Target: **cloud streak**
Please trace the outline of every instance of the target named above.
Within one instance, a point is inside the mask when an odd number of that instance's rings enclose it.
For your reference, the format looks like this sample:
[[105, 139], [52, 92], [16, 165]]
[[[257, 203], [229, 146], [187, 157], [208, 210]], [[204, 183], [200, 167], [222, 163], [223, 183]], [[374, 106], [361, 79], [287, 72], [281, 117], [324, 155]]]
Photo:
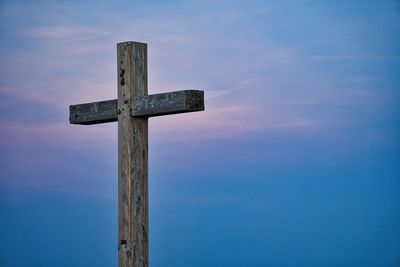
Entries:
[[[10, 42], [16, 47], [5, 46], [1, 53], [3, 60], [0, 64], [0, 92], [5, 98], [26, 103], [26, 114], [38, 112], [56, 114], [33, 122], [26, 119], [27, 115], [3, 101], [6, 117], [1, 119], [2, 133], [17, 140], [27, 135], [45, 141], [78, 146], [87, 143], [100, 143], [115, 135], [114, 126], [75, 127], [68, 124], [68, 105], [116, 98], [116, 43], [132, 39], [149, 43], [149, 94], [191, 88], [204, 89], [206, 93], [206, 112], [151, 119], [151, 134], [160, 140], [172, 140], [182, 138], [190, 138], [199, 140], [241, 137], [251, 133], [267, 133], [275, 128], [295, 135], [299, 132], [315, 133], [322, 129], [334, 129], [350, 127], [375, 120], [368, 114], [361, 116], [355, 111], [380, 107], [397, 95], [392, 84], [384, 92], [377, 89], [389, 74], [388, 60], [397, 65], [398, 56], [394, 53], [378, 53], [382, 44], [367, 40], [374, 51], [363, 45], [357, 53], [352, 53], [353, 43], [348, 46], [337, 45], [338, 39], [349, 36], [350, 30], [341, 28], [342, 23], [338, 21], [325, 22], [319, 26], [285, 8], [286, 4], [257, 3], [253, 7], [239, 1], [222, 9], [209, 9], [217, 3], [210, 1], [200, 3], [183, 4], [180, 10], [170, 10], [169, 6], [161, 3], [138, 6], [138, 10], [147, 11], [146, 15], [130, 16], [119, 11], [126, 3], [111, 7], [101, 2], [97, 8], [107, 11], [104, 15], [93, 16], [92, 21], [78, 15], [68, 16], [69, 12], [82, 11], [88, 8], [88, 3], [76, 3], [72, 6], [56, 3], [46, 6], [25, 6], [21, 4], [6, 5], [4, 18], [20, 28], [12, 33], [4, 29], [1, 34], [11, 36]], [[358, 62], [370, 59], [376, 64], [370, 68], [380, 68], [381, 73], [372, 73], [358, 66]], [[311, 17], [331, 16], [330, 10], [324, 10], [328, 14], [318, 13], [318, 9], [309, 8], [303, 12]], [[27, 14], [18, 25], [14, 20], [19, 11]], [[61, 15], [58, 21], [52, 15], [56, 10]], [[384, 32], [378, 32], [381, 39], [388, 38]], [[350, 62], [337, 67], [335, 61]], [[36, 19], [36, 23], [28, 23], [30, 16]], [[15, 69], [22, 78], [16, 80]], [[39, 19], [38, 13], [48, 14]], [[308, 30], [300, 31], [301, 26]], [[353, 31], [358, 31], [355, 24]]]

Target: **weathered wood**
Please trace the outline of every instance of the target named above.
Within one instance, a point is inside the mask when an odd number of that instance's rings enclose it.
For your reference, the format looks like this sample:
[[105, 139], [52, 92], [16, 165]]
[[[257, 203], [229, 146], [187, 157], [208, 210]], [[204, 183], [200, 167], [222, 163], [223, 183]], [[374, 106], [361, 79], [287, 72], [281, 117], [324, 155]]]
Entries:
[[117, 121], [118, 117], [117, 116], [117, 100], [109, 100], [105, 101], [73, 105], [70, 105], [69, 110], [70, 111], [69, 120], [71, 124], [78, 124], [87, 125]]
[[[131, 106], [132, 110], [131, 115], [137, 117], [149, 117], [167, 115], [181, 113], [200, 111], [204, 110], [204, 92], [199, 90], [184, 90], [179, 91], [143, 96], [134, 96]], [[74, 105], [70, 105], [70, 123], [73, 124], [89, 125], [110, 122], [114, 122], [118, 120], [118, 100], [108, 100], [104, 101]]]
[[147, 117], [158, 116], [189, 112], [200, 111], [204, 110], [204, 92], [199, 90], [185, 90], [181, 91], [178, 91], [151, 95], [139, 97], [135, 97], [135, 98], [132, 104], [132, 116], [139, 117]]
[[136, 118], [131, 115], [131, 107], [133, 98], [147, 95], [147, 45], [142, 43], [132, 42], [126, 42], [117, 44], [118, 76], [118, 106], [120, 110], [118, 117], [118, 171], [119, 175], [118, 182], [118, 210], [119, 225], [118, 267], [148, 267], [148, 118]]
[[118, 76], [118, 99], [69, 106], [70, 115], [69, 119], [71, 124], [81, 124], [86, 125], [118, 121], [118, 267], [148, 267], [148, 117], [204, 110], [204, 92], [197, 90], [188, 90], [152, 95], [147, 96], [147, 44], [135, 42], [125, 42], [117, 44]]

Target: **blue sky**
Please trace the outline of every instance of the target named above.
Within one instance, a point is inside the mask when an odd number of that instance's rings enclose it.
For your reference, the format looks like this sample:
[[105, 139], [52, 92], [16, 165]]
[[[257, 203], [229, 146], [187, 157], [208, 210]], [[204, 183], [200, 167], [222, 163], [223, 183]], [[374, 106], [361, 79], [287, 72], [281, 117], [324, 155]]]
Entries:
[[150, 193], [150, 266], [398, 266], [400, 262], [400, 166], [399, 162], [400, 98], [400, 4], [396, 1], [206, 1], [118, 1], [0, 1], [0, 266], [116, 266], [117, 254], [117, 124], [78, 126], [68, 124], [68, 105], [116, 98], [116, 43], [130, 40], [148, 43], [149, 63], [149, 93], [155, 93], [192, 88], [206, 90], [206, 111], [150, 119], [149, 187]]

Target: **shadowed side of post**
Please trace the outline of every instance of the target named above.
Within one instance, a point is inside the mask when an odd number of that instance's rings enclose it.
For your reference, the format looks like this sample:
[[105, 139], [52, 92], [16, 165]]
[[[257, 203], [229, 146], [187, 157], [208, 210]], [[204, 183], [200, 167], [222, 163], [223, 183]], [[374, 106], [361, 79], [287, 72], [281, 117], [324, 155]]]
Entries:
[[132, 103], [135, 97], [147, 96], [147, 45], [143, 43], [131, 42], [126, 42], [117, 44], [118, 76], [118, 191], [118, 224], [119, 228], [118, 263], [119, 267], [148, 267], [148, 121], [147, 117], [137, 118], [131, 116]]

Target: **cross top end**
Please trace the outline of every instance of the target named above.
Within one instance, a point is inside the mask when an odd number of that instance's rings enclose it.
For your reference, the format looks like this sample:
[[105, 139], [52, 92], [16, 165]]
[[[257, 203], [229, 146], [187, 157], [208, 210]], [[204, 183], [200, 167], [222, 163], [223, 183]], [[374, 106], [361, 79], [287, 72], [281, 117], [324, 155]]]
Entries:
[[[147, 95], [147, 43], [129, 41], [117, 43], [118, 57], [118, 92], [119, 98], [124, 98], [119, 101], [118, 99], [95, 102], [73, 105], [69, 106], [69, 122], [73, 124], [88, 125], [118, 121], [118, 117], [121, 113], [122, 106], [128, 103], [130, 111], [130, 115], [134, 117], [149, 117], [191, 112], [200, 111], [204, 111], [204, 91], [198, 90], [189, 90], [175, 91], [166, 93]], [[127, 90], [132, 92], [132, 96], [129, 100], [125, 96]], [[135, 66], [133, 69], [125, 69], [127, 64], [131, 64]], [[140, 72], [140, 77], [134, 72]], [[142, 88], [140, 91], [136, 88]]]

